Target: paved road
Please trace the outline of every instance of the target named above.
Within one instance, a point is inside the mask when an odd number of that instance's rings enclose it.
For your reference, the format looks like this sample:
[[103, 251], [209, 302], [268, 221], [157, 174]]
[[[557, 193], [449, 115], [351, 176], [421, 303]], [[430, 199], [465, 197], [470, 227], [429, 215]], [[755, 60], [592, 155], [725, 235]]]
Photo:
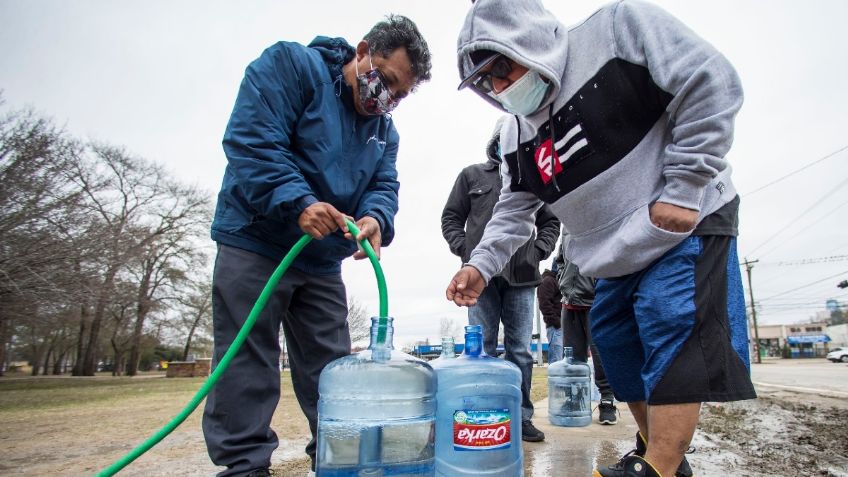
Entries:
[[762, 364], [753, 363], [752, 368], [752, 378], [757, 388], [761, 386], [803, 393], [814, 394], [837, 398], [848, 398], [848, 364], [842, 363], [832, 363], [822, 358], [816, 359], [765, 359]]

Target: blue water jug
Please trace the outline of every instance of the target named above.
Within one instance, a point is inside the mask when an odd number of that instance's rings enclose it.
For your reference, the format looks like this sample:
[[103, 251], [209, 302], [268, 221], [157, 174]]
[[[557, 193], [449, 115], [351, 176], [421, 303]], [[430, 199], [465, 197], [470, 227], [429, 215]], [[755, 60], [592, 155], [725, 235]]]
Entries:
[[571, 347], [564, 347], [564, 359], [548, 366], [549, 402], [549, 420], [551, 424], [558, 426], [575, 427], [588, 426], [591, 422], [592, 416], [590, 396], [591, 372], [587, 364], [573, 359], [573, 351]]
[[[319, 377], [317, 477], [405, 477], [434, 476], [434, 451], [436, 399], [436, 374], [426, 362], [394, 349], [392, 345], [392, 318], [386, 318], [382, 330], [378, 318], [372, 318], [371, 343], [367, 350], [335, 360], [325, 367]], [[384, 341], [377, 340], [381, 331], [386, 336]]]
[[521, 438], [521, 371], [513, 363], [489, 356], [482, 349], [482, 326], [465, 326], [465, 351], [457, 358], [438, 359], [433, 362], [438, 378], [436, 434], [436, 475], [442, 477], [498, 476], [512, 477], [523, 476], [523, 454]]

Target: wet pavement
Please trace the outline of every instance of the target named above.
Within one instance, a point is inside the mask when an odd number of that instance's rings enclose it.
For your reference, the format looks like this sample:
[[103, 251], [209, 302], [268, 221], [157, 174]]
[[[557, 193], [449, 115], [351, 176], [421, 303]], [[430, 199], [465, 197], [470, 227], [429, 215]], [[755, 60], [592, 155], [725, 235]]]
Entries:
[[[694, 452], [688, 458], [695, 475], [699, 477], [733, 476], [738, 477], [809, 476], [848, 477], [848, 366], [842, 363], [833, 364], [821, 359], [799, 360], [774, 360], [752, 365], [752, 378], [761, 399], [731, 403], [710, 403], [702, 408], [701, 421], [692, 441]], [[624, 454], [635, 447], [636, 424], [625, 403], [616, 403], [620, 414], [618, 425], [609, 426], [597, 424], [597, 408], [593, 414], [593, 423], [587, 427], [571, 428], [553, 426], [548, 422], [547, 399], [535, 403], [534, 425], [547, 434], [544, 443], [523, 443], [526, 477], [590, 477], [595, 466], [615, 463]]]
[[574, 477], [583, 476], [591, 476], [593, 468], [599, 464], [604, 466], [617, 462], [622, 455], [635, 447], [635, 438], [638, 428], [626, 405], [618, 402], [617, 406], [620, 413], [617, 425], [602, 425], [597, 422], [597, 402], [593, 402], [593, 423], [585, 427], [560, 427], [551, 425], [548, 420], [548, 399], [535, 403], [534, 425], [546, 434], [546, 440], [540, 443], [524, 443], [525, 459], [525, 475], [529, 477], [538, 476]]

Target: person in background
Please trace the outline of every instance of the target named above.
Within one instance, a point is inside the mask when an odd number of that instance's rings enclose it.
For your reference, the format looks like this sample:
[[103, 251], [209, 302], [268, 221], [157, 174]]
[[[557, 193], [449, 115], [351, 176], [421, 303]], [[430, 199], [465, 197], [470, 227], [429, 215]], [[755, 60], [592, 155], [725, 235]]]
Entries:
[[627, 0], [612, 2], [569, 29], [544, 8], [540, 0], [476, 0], [468, 13], [456, 44], [461, 88], [468, 87], [485, 101], [515, 116], [501, 130], [503, 190], [484, 237], [446, 287], [446, 298], [462, 306], [474, 306], [489, 282], [532, 233], [535, 211], [548, 204], [570, 236], [562, 251], [585, 275], [598, 278], [595, 301], [590, 316], [592, 334], [617, 399], [627, 403], [639, 426], [636, 451], [623, 457], [619, 463], [593, 470], [596, 477], [692, 475], [684, 456], [697, 426], [702, 402], [730, 402], [757, 397], [750, 376], [745, 308], [736, 248], [739, 200], [726, 156], [732, 144], [735, 117], [743, 102], [742, 85], [734, 68], [720, 52], [669, 13], [651, 3]]
[[304, 248], [281, 279], [238, 354], [231, 361], [228, 370], [207, 397], [202, 426], [210, 459], [224, 469], [218, 476], [268, 477], [272, 452], [278, 445], [277, 434], [269, 427], [280, 396], [279, 345], [280, 326], [284, 329], [294, 391], [313, 435], [305, 450], [315, 471], [318, 383], [319, 375], [326, 364], [350, 353], [347, 300], [340, 264], [347, 257], [364, 258], [344, 220], [352, 217], [360, 231], [355, 240], [367, 240], [377, 253], [394, 239], [399, 186], [396, 167], [399, 137], [389, 113], [422, 82], [430, 78], [431, 61], [428, 46], [414, 23], [404, 16], [391, 15], [375, 25], [355, 47], [341, 38], [316, 37], [309, 45], [281, 41], [269, 47], [247, 67], [223, 140], [227, 162], [211, 232], [218, 247], [213, 279], [214, 364], [218, 363], [236, 336], [270, 275], [304, 232], [315, 239]]
[[[540, 283], [539, 262], [549, 256], [554, 248], [559, 235], [560, 224], [547, 207], [541, 207], [534, 215], [535, 232], [516, 251], [502, 270], [493, 279], [475, 307], [470, 307], [468, 313], [470, 325], [482, 325], [484, 349], [488, 355], [496, 356], [499, 326], [503, 323], [505, 358], [518, 366], [522, 373], [522, 440], [530, 442], [544, 441], [545, 435], [532, 424], [534, 408], [530, 396], [533, 360], [530, 350], [534, 313], [534, 289]], [[503, 118], [500, 119], [486, 148], [487, 162], [467, 166], [460, 172], [450, 193], [442, 213], [442, 233], [452, 253], [466, 263], [470, 253], [478, 243], [491, 216], [502, 186], [499, 169], [501, 163], [499, 133]]]
[[548, 343], [548, 363], [551, 364], [563, 358], [563, 337], [561, 325], [561, 318], [563, 304], [559, 284], [557, 277], [557, 265], [555, 260], [551, 269], [546, 269], [542, 275], [542, 281], [537, 290], [537, 299], [544, 323], [545, 323]]
[[[554, 262], [559, 271], [557, 275], [558, 285], [562, 300], [561, 305], [561, 318], [563, 338], [563, 346], [572, 348], [574, 361], [588, 362], [589, 353], [591, 349], [592, 362], [594, 373], [594, 383], [597, 387], [600, 394], [598, 409], [598, 422], [605, 425], [617, 425], [617, 409], [614, 403], [614, 395], [606, 376], [597, 347], [592, 340], [589, 322], [589, 313], [594, 299], [596, 280], [592, 278], [581, 275], [577, 266], [564, 258], [561, 246], [555, 255]], [[567, 233], [563, 233], [563, 243], [567, 242], [568, 238]]]

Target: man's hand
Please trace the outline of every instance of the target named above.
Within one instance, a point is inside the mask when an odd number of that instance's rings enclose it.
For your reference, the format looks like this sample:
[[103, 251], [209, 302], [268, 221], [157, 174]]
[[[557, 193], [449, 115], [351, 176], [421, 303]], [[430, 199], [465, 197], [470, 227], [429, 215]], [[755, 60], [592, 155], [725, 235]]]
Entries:
[[697, 211], [661, 202], [656, 202], [650, 208], [649, 212], [651, 222], [657, 227], [670, 232], [683, 233], [692, 231], [695, 227], [699, 213]]
[[347, 233], [347, 227], [344, 221], [346, 217], [329, 203], [321, 202], [316, 202], [304, 209], [298, 219], [298, 224], [303, 231], [312, 237], [319, 240], [325, 237], [339, 228]]
[[[353, 259], [360, 260], [368, 257], [359, 244], [362, 239], [367, 239], [374, 250], [376, 257], [380, 259], [381, 237], [381, 232], [379, 222], [374, 218], [370, 216], [365, 216], [356, 221], [356, 225], [360, 232], [355, 238], [359, 250], [353, 254]], [[351, 240], [355, 239], [349, 231], [345, 233], [345, 238]]]
[[458, 306], [472, 306], [476, 304], [478, 298], [485, 287], [485, 283], [481, 274], [474, 266], [463, 266], [454, 276], [451, 281], [446, 290], [446, 297], [448, 301], [452, 301]]

